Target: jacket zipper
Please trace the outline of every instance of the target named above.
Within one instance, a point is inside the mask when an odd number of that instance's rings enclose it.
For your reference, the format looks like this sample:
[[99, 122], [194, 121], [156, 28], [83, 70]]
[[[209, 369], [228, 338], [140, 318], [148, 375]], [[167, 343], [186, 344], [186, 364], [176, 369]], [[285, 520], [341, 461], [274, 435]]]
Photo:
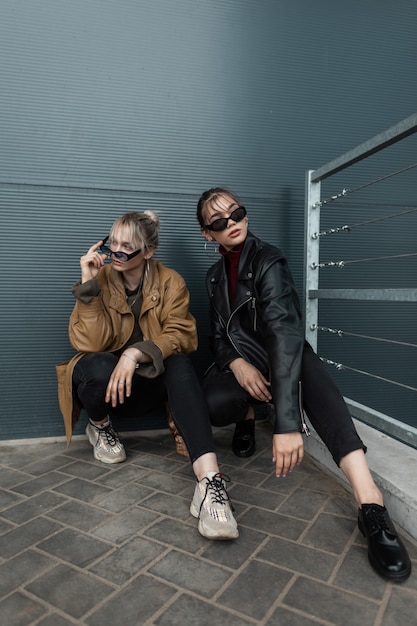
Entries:
[[231, 314], [227, 322], [226, 327], [226, 332], [229, 339], [231, 343], [235, 349], [241, 357], [241, 358], [245, 358], [241, 352], [240, 352], [239, 348], [235, 343], [233, 339], [229, 333], [229, 327], [233, 317], [239, 310], [241, 308], [251, 301], [252, 298], [248, 298], [248, 299], [242, 302]]
[[308, 437], [310, 434], [310, 430], [306, 422], [305, 417], [305, 413], [302, 404], [302, 391], [301, 382], [299, 382], [299, 392], [298, 396], [299, 402], [299, 409], [301, 417], [301, 432], [304, 434]]
[[254, 331], [257, 332], [257, 316], [256, 303], [256, 299], [254, 298], [252, 298], [252, 307], [253, 311], [254, 321], [253, 328], [254, 326]]

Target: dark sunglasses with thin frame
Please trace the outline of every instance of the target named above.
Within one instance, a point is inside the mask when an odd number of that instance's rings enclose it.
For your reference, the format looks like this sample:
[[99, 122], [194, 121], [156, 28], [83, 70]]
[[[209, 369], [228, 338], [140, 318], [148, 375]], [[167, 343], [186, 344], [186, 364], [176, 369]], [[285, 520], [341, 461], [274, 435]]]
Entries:
[[235, 222], [239, 222], [243, 220], [247, 213], [244, 206], [239, 206], [231, 212], [230, 217], [224, 217], [216, 219], [210, 224], [205, 224], [205, 229], [210, 231], [219, 232], [223, 231], [227, 228], [229, 220], [231, 220]]

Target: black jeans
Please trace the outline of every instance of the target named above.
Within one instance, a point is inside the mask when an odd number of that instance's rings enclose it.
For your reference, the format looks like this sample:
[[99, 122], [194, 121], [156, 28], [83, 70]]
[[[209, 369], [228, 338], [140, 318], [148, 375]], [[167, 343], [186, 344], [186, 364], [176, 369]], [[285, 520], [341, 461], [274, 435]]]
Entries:
[[142, 377], [137, 374], [133, 376], [131, 396], [114, 408], [110, 404], [105, 402], [105, 394], [109, 379], [118, 361], [118, 357], [112, 353], [102, 352], [84, 355], [76, 364], [73, 375], [73, 384], [78, 396], [90, 419], [101, 422], [108, 414], [113, 418], [122, 417], [132, 417], [163, 405], [164, 401], [168, 400], [173, 419], [186, 444], [192, 463], [202, 455], [209, 452], [215, 452], [215, 448], [207, 405], [199, 382], [190, 358], [185, 355], [173, 355], [164, 361], [165, 371], [160, 377], [152, 379]]
[[[303, 352], [301, 387], [303, 407], [311, 423], [329, 450], [338, 466], [342, 458], [348, 453], [358, 449], [367, 450], [357, 432], [345, 402], [338, 388], [331, 378], [319, 357], [315, 354], [310, 345], [306, 343]], [[206, 376], [203, 382], [203, 388], [209, 408], [211, 423], [215, 426], [223, 426], [243, 420], [253, 399], [239, 384], [230, 370], [221, 371], [214, 366]]]

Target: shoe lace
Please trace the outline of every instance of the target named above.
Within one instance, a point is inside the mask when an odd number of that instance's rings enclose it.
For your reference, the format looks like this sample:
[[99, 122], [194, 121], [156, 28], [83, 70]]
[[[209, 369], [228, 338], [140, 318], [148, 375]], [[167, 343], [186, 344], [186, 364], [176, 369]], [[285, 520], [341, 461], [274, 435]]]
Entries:
[[229, 502], [232, 509], [233, 510], [230, 499], [228, 495], [225, 487], [225, 483], [230, 481], [229, 477], [221, 473], [216, 473], [212, 478], [206, 478], [206, 487], [205, 494], [202, 500], [200, 507], [200, 511], [207, 497], [209, 497], [212, 504], [224, 506]]
[[119, 443], [118, 437], [111, 424], [108, 424], [108, 425], [104, 427], [99, 429], [100, 434], [105, 440], [108, 445], [113, 447]]
[[367, 517], [369, 522], [371, 534], [378, 532], [381, 530], [394, 534], [391, 526], [388, 522], [385, 509], [381, 509], [371, 508], [367, 513]]

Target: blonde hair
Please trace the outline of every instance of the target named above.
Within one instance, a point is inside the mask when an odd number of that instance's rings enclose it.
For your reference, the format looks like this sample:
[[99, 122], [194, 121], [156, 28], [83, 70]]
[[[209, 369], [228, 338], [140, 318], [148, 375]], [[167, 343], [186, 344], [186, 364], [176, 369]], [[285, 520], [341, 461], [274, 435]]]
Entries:
[[129, 235], [130, 242], [134, 248], [138, 249], [140, 248], [144, 251], [148, 251], [157, 247], [159, 243], [159, 231], [160, 221], [158, 216], [153, 211], [147, 210], [143, 212], [130, 212], [123, 215], [116, 219], [111, 228], [110, 233], [110, 240], [121, 227], [126, 228]]

